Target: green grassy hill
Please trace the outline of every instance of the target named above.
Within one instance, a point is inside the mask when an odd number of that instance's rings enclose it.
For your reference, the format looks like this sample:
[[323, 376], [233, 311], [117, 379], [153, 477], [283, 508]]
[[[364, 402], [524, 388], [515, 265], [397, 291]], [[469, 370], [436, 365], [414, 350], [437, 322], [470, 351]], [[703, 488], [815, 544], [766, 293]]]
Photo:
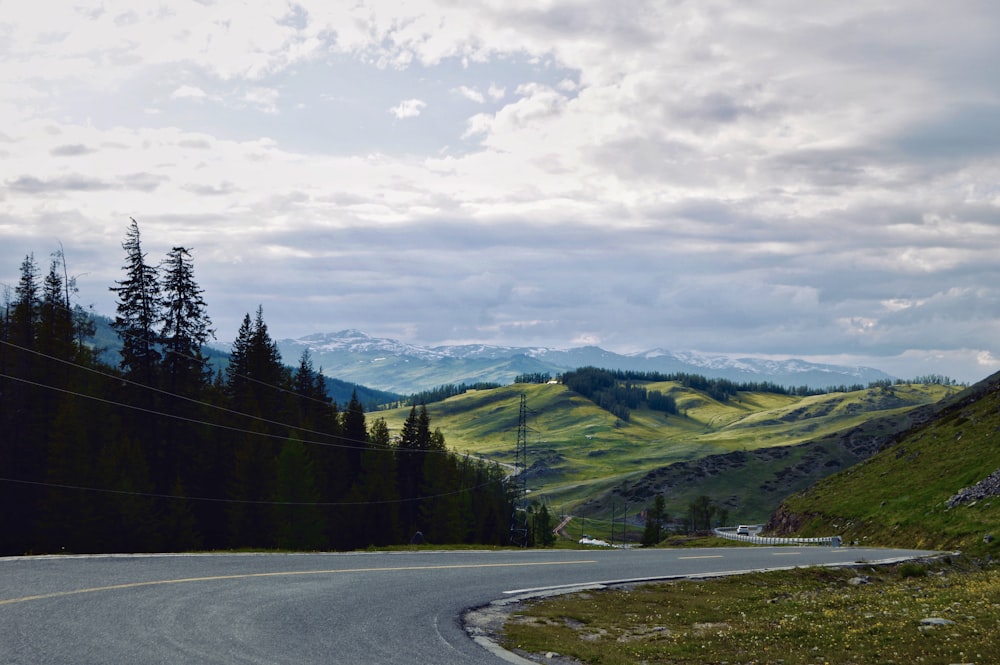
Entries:
[[[810, 535], [840, 533], [847, 541], [940, 549], [959, 549], [972, 552], [997, 552], [1000, 539], [1000, 497], [983, 499], [949, 508], [947, 501], [963, 488], [975, 485], [1000, 468], [1000, 375], [995, 375], [944, 402], [934, 419], [909, 431], [894, 444], [863, 463], [831, 476], [784, 501], [776, 512], [769, 527], [777, 532]], [[988, 533], [994, 538], [991, 543], [983, 542]]]
[[[745, 392], [724, 403], [673, 382], [645, 383], [645, 388], [671, 395], [679, 406], [677, 416], [637, 408], [626, 423], [561, 385], [520, 384], [492, 390], [474, 391], [427, 406], [433, 427], [442, 430], [449, 448], [510, 463], [516, 446], [520, 395], [525, 393], [530, 414], [528, 421], [528, 485], [532, 495], [544, 499], [559, 512], [583, 511], [591, 519], [608, 518], [616, 501], [619, 514], [627, 501], [635, 512], [646, 505], [657, 490], [649, 477], [678, 464], [729, 456], [755, 456], [754, 450], [775, 463], [768, 471], [743, 472], [712, 480], [720, 486], [709, 491], [703, 483], [693, 483], [684, 498], [706, 493], [722, 501], [738, 496], [730, 512], [763, 520], [787, 494], [866, 456], [862, 445], [830, 445], [831, 453], [815, 465], [816, 453], [795, 448], [805, 442], [872, 429], [858, 438], [869, 440], [875, 437], [875, 419], [886, 417], [903, 418], [918, 407], [934, 403], [957, 389], [938, 385], [905, 385], [808, 397]], [[409, 409], [372, 413], [369, 417], [384, 417], [392, 430], [399, 431]], [[676, 496], [668, 496], [668, 511], [684, 510]], [[781, 473], [798, 478], [801, 484], [783, 482]], [[783, 469], [808, 466], [808, 474]]]

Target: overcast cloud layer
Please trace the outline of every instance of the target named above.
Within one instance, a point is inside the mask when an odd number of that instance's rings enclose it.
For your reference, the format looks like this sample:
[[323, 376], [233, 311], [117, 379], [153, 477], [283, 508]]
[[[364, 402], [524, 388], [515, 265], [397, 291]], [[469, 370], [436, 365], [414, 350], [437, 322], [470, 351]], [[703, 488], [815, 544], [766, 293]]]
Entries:
[[873, 366], [906, 378], [935, 372], [972, 382], [1000, 369], [1000, 274], [1000, 6], [991, 0], [843, 2], [545, 0], [332, 2], [25, 2], [0, 0], [0, 280], [12, 287], [27, 252], [47, 271], [49, 252], [64, 244], [71, 274], [79, 275], [81, 304], [114, 314], [113, 281], [121, 278], [122, 242], [131, 215], [138, 220], [150, 262], [158, 262], [174, 244], [193, 248], [195, 267], [223, 345], [231, 341], [242, 316], [261, 304], [273, 336], [280, 338], [349, 328], [423, 344], [479, 342], [559, 347], [594, 344], [622, 352], [660, 348], [779, 356]]

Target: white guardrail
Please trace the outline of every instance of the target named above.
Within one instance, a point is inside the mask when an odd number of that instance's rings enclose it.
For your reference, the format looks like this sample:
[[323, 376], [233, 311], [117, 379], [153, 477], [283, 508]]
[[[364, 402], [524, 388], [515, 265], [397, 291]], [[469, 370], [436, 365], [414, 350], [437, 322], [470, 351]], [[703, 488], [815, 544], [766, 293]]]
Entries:
[[763, 545], [811, 545], [839, 547], [842, 543], [840, 536], [811, 538], [791, 537], [763, 537], [758, 535], [762, 528], [761, 524], [751, 526], [729, 527], [719, 527], [714, 529], [715, 535], [725, 539]]

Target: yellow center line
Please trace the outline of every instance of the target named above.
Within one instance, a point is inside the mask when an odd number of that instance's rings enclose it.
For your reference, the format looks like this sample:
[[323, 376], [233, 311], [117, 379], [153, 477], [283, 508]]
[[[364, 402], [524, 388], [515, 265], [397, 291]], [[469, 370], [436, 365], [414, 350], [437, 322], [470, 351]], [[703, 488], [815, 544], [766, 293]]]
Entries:
[[358, 568], [300, 571], [285, 571], [261, 573], [252, 573], [144, 581], [64, 591], [7, 599], [0, 599], [0, 606], [31, 601], [51, 599], [81, 594], [120, 590], [162, 585], [272, 577], [282, 577], [352, 573], [464, 569], [575, 565], [597, 563], [596, 559], [559, 562], [537, 562], [439, 565]]
[[724, 558], [724, 555], [702, 555], [700, 556], [679, 556], [677, 560], [686, 560], [703, 559]]
[[796, 556], [801, 554], [801, 552], [795, 551], [791, 552], [775, 552], [771, 554], [774, 556]]

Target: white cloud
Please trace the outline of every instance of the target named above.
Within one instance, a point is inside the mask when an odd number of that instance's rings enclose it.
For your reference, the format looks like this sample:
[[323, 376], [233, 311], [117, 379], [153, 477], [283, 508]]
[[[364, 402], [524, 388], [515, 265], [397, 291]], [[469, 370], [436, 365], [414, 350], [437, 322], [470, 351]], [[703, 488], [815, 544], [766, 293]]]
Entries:
[[243, 100], [248, 103], [267, 113], [278, 113], [277, 103], [280, 94], [275, 88], [253, 87], [243, 93]]
[[206, 98], [209, 96], [200, 88], [195, 86], [183, 85], [173, 91], [170, 96], [173, 99], [194, 99], [201, 100]]
[[[152, 248], [180, 242], [194, 244], [217, 320], [234, 319], [263, 299], [296, 334], [344, 326], [399, 331], [423, 342], [451, 339], [566, 345], [585, 338], [639, 350], [655, 346], [877, 360], [901, 375], [960, 368], [964, 379], [995, 366], [1000, 310], [994, 255], [1000, 235], [1000, 94], [993, 62], [1000, 60], [1000, 8], [971, 2], [962, 11], [928, 0], [890, 0], [874, 6], [835, 2], [701, 3], [488, 0], [478, 3], [301, 0], [293, 11], [286, 1], [151, 4], [84, 1], [5, 15], [0, 108], [0, 269], [6, 282], [24, 251], [45, 252], [52, 237], [79, 238], [104, 312], [127, 216], [139, 218]], [[339, 294], [328, 310], [311, 305], [330, 293]]]
[[485, 96], [476, 88], [462, 85], [457, 88], [456, 92], [468, 100], [481, 104], [485, 102]]
[[491, 82], [487, 93], [492, 100], [498, 101], [504, 98], [506, 94], [506, 89]]
[[427, 105], [424, 101], [417, 99], [408, 99], [401, 102], [396, 106], [391, 108], [389, 112], [398, 119], [405, 119], [418, 117]]

